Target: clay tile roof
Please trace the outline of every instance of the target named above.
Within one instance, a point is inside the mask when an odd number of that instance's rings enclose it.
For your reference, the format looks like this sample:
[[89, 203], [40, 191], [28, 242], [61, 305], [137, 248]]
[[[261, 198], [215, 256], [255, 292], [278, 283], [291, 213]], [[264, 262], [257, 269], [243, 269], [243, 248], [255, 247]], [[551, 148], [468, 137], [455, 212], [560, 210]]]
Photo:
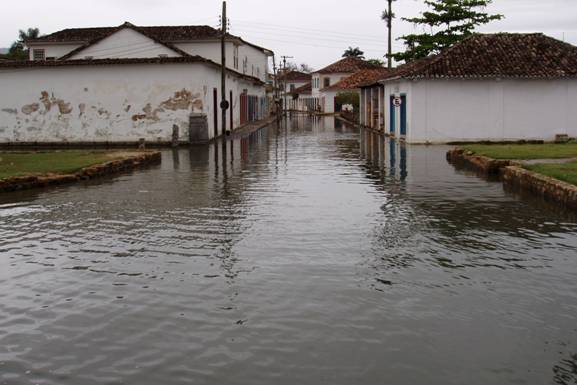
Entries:
[[[0, 62], [0, 72], [5, 69], [12, 69], [58, 67], [84, 67], [95, 66], [118, 65], [153, 64], [159, 65], [168, 64], [180, 64], [201, 63], [217, 69], [221, 68], [220, 64], [208, 59], [198, 56], [193, 56], [189, 55], [184, 57], [148, 58], [124, 58], [102, 59], [54, 60], [56, 61], [30, 61], [26, 60], [12, 61], [4, 61]], [[240, 73], [227, 68], [227, 72], [245, 80], [250, 81], [258, 85], [265, 84], [258, 78]]]
[[388, 74], [392, 71], [387, 68], [379, 67], [373, 68], [365, 69], [358, 71], [352, 75], [346, 78], [323, 90], [333, 90], [331, 91], [339, 90], [354, 89], [362, 87], [366, 84], [370, 84], [374, 83]]
[[290, 94], [295, 95], [311, 94], [312, 92], [312, 83], [310, 82], [298, 88], [297, 88]]
[[477, 34], [470, 37], [437, 55], [418, 60], [399, 67], [381, 80], [396, 78], [421, 79], [450, 78], [454, 79], [507, 78], [544, 79], [572, 77], [577, 77], [577, 47], [539, 33], [531, 34], [500, 33], [496, 34]]
[[[138, 27], [150, 36], [153, 36], [159, 40], [167, 42], [219, 38], [219, 31], [209, 26], [152, 26], [150, 27]], [[87, 42], [107, 36], [118, 29], [118, 27], [101, 27], [99, 28], [83, 28], [67, 29], [27, 41], [31, 43], [42, 42]]]
[[311, 81], [312, 77], [312, 75], [310, 74], [298, 71], [290, 71], [285, 74], [280, 75], [280, 79], [288, 81], [299, 82], [307, 82]]
[[[135, 26], [127, 22], [119, 27], [107, 27], [67, 29], [34, 39], [28, 40], [27, 43], [81, 43], [86, 44], [93, 41], [98, 41], [108, 36], [124, 26], [130, 26], [155, 40], [168, 44], [178, 42], [197, 40], [210, 40], [220, 38], [220, 33], [217, 29], [204, 25], [192, 26], [194, 25], [182, 26]], [[232, 39], [236, 39], [259, 50], [272, 54], [270, 50], [261, 47], [243, 40], [239, 37], [229, 34], [228, 37]]]
[[353, 73], [363, 69], [372, 68], [379, 67], [366, 61], [358, 58], [349, 57], [340, 60], [320, 70], [315, 72], [316, 73], [326, 74], [335, 73]]

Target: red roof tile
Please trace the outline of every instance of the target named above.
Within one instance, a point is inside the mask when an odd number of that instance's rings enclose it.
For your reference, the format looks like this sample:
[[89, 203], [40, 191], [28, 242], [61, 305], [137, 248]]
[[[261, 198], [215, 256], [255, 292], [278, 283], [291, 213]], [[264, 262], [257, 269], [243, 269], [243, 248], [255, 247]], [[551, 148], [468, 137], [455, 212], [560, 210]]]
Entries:
[[[220, 31], [209, 26], [192, 26], [138, 26], [136, 27], [148, 36], [165, 43], [172, 43], [199, 40], [210, 40], [220, 38]], [[119, 27], [74, 28], [72, 29], [67, 29], [34, 39], [28, 40], [27, 43], [86, 43], [104, 38], [124, 26], [133, 24], [125, 23]], [[270, 52], [269, 50], [245, 41], [239, 37], [228, 34], [228, 38], [237, 39], [248, 45], [263, 51]]]
[[373, 68], [377, 68], [379, 67], [366, 61], [361, 59], [351, 57], [347, 57], [340, 60], [320, 70], [315, 72], [316, 73], [326, 74], [335, 73], [353, 73], [358, 71], [362, 69]]
[[331, 86], [324, 89], [323, 91], [327, 90], [330, 91], [350, 89], [354, 89], [359, 88], [365, 84], [373, 83], [382, 78], [392, 71], [387, 68], [380, 67], [376, 68], [371, 68], [358, 71], [352, 75], [338, 82]]
[[282, 74], [278, 77], [282, 80], [290, 81], [295, 82], [307, 82], [311, 81], [312, 77], [312, 75], [307, 73], [305, 73], [298, 71], [290, 71], [285, 74]]
[[577, 77], [577, 47], [539, 33], [531, 34], [500, 33], [496, 34], [477, 34], [470, 37], [437, 55], [418, 60], [399, 67], [381, 80], [396, 78], [419, 79], [452, 78], [452, 79], [509, 78], [542, 79]]
[[309, 83], [297, 88], [293, 91], [290, 93], [293, 95], [302, 95], [311, 94], [312, 92], [312, 83], [309, 82]]

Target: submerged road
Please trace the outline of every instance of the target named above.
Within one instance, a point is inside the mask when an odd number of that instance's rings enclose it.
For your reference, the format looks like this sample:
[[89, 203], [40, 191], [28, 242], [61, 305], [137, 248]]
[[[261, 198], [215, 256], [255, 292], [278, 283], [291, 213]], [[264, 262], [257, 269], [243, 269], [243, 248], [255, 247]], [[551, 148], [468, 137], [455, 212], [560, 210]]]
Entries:
[[273, 126], [224, 144], [165, 152], [162, 166], [80, 185], [0, 196], [0, 384], [83, 385], [121, 384], [136, 385], [226, 384], [309, 385], [392, 384], [400, 385], [575, 384], [577, 380], [577, 217], [553, 206], [505, 192], [502, 185], [456, 170], [445, 161], [446, 146], [409, 146], [381, 140], [331, 119], [298, 118], [281, 127]]

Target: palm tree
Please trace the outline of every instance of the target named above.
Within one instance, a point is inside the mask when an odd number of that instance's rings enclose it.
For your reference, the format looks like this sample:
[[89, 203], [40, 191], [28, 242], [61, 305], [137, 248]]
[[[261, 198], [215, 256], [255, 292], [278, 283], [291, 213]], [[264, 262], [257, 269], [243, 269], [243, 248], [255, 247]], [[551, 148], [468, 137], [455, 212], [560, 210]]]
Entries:
[[391, 69], [392, 67], [392, 20], [396, 17], [392, 9], [392, 2], [397, 0], [388, 0], [388, 9], [383, 12], [381, 18], [386, 22], [388, 31], [388, 52], [387, 56], [388, 60], [388, 68]]
[[354, 47], [349, 47], [344, 53], [342, 57], [347, 57], [345, 58], [352, 57], [360, 59], [364, 59], [364, 52], [360, 50], [360, 48], [359, 47], [353, 48]]

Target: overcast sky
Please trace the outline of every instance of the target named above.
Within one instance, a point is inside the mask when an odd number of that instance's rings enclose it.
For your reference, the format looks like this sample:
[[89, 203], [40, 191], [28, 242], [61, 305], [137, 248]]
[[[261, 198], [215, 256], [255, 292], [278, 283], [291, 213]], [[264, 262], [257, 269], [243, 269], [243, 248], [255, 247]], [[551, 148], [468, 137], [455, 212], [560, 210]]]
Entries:
[[[228, 0], [229, 16], [232, 32], [256, 44], [272, 49], [278, 55], [295, 56], [290, 60], [300, 63], [307, 63], [317, 69], [339, 59], [345, 49], [349, 46], [358, 46], [365, 51], [367, 58], [383, 58], [386, 51], [386, 27], [379, 17], [385, 6], [385, 0], [360, 0], [352, 1], [330, 0]], [[137, 25], [173, 25], [202, 24], [217, 26], [222, 1], [218, 0], [74, 0], [2, 0], [3, 21], [0, 25], [0, 47], [8, 47], [17, 37], [19, 28], [37, 27], [45, 34], [72, 27], [113, 26], [129, 21]], [[483, 27], [480, 31], [542, 32], [577, 45], [577, 0], [495, 0], [489, 11], [505, 14], [506, 19]], [[394, 4], [397, 17], [409, 17], [418, 15], [424, 8], [422, 0], [397, 0]], [[405, 22], [398, 21], [393, 30], [396, 37], [414, 30], [414, 26]], [[401, 48], [401, 43], [396, 41], [397, 49]]]

